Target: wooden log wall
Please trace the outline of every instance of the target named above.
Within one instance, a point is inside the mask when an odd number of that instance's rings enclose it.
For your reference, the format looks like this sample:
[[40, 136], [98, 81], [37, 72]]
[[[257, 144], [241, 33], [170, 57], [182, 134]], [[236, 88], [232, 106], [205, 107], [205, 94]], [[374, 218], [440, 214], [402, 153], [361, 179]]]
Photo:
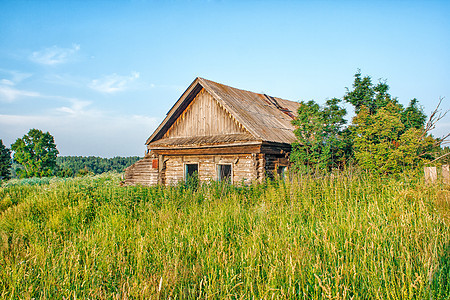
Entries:
[[124, 177], [126, 185], [135, 185], [139, 184], [147, 186], [157, 185], [158, 181], [158, 168], [154, 168], [154, 164], [155, 158], [150, 156], [146, 156], [134, 164], [127, 168], [126, 168]]
[[266, 176], [265, 164], [266, 164], [265, 154], [263, 153], [260, 153], [256, 154], [256, 178], [260, 184], [261, 183], [264, 181], [264, 180]]
[[277, 172], [278, 168], [283, 166], [288, 168], [289, 164], [289, 160], [283, 155], [276, 155], [266, 154], [266, 160], [265, 167], [266, 177], [270, 178], [274, 178], [277, 176]]
[[246, 155], [211, 155], [189, 156], [167, 156], [165, 163], [165, 175], [164, 182], [168, 185], [174, 185], [180, 181], [184, 180], [185, 164], [189, 164], [194, 163], [198, 164], [198, 174], [200, 182], [206, 182], [214, 180], [218, 180], [217, 173], [217, 164], [230, 164], [232, 167], [232, 183], [241, 183], [248, 184], [257, 179], [254, 166], [254, 161], [251, 154]]
[[125, 183], [128, 185], [140, 184], [149, 186], [158, 184], [167, 185], [174, 185], [181, 181], [185, 180], [185, 164], [198, 164], [198, 174], [200, 182], [206, 182], [214, 180], [218, 180], [218, 164], [228, 164], [232, 166], [232, 182], [236, 184], [250, 184], [255, 181], [262, 182], [266, 177], [273, 178], [276, 176], [278, 167], [283, 166], [288, 166], [288, 159], [282, 155], [278, 155], [261, 153], [255, 153], [251, 154], [184, 155], [148, 155], [125, 170]]

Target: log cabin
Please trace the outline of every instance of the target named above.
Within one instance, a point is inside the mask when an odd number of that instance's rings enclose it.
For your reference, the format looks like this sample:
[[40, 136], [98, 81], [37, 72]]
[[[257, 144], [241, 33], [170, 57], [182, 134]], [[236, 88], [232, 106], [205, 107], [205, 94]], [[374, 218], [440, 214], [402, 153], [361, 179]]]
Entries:
[[197, 77], [168, 112], [163, 121], [146, 141], [147, 151], [145, 157], [125, 170], [124, 180], [126, 185], [173, 185], [195, 174], [201, 183], [213, 180], [221, 181], [226, 180], [232, 183], [247, 184], [254, 182], [260, 182], [269, 177], [284, 176], [288, 169], [291, 144], [296, 138], [293, 132], [294, 127], [290, 122], [296, 117], [299, 103], [274, 97], [264, 94], [238, 89], [202, 78]]

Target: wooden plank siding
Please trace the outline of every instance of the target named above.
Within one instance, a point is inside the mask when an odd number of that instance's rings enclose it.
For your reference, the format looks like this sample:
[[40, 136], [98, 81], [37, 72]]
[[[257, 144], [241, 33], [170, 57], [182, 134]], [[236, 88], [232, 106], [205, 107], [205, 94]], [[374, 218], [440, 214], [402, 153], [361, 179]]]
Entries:
[[228, 134], [248, 134], [248, 132], [233, 118], [231, 114], [226, 111], [209, 93], [202, 89], [181, 115], [176, 120], [164, 135], [163, 138], [189, 137], [198, 136], [210, 136]]

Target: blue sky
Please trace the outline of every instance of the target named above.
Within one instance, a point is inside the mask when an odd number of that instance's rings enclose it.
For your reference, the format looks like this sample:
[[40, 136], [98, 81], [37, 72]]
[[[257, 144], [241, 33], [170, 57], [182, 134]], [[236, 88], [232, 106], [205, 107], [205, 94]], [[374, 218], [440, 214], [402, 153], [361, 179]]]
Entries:
[[[444, 110], [450, 108], [450, 1], [146, 1], [142, 0], [120, 1], [38, 1], [2, 0], [0, 4], [0, 137], [7, 146], [33, 128], [49, 131], [54, 137], [61, 155], [92, 155], [106, 157], [144, 155], [145, 141], [189, 84], [198, 76], [239, 88], [296, 101], [313, 99], [320, 103], [334, 97], [342, 97], [353, 82], [353, 76], [358, 68], [376, 82], [386, 79], [392, 95], [405, 105], [413, 98], [417, 98], [428, 115], [433, 110], [440, 97], [446, 97], [441, 105]], [[438, 137], [450, 132], [450, 116], [446, 116], [434, 131]]]

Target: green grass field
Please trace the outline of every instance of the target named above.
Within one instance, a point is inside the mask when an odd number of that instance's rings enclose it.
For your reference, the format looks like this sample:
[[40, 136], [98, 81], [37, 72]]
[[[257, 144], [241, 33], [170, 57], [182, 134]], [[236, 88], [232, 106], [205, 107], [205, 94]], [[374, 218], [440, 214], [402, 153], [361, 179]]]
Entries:
[[318, 178], [304, 177], [245, 187], [230, 186], [213, 183], [196, 189], [181, 185], [167, 188], [119, 187], [120, 176], [114, 173], [100, 176], [69, 179], [47, 179], [9, 182], [0, 189], [0, 298], [5, 299], [135, 299], [192, 299], [196, 298], [245, 299], [450, 299], [450, 188], [441, 184], [426, 187], [421, 177], [406, 174], [396, 178], [385, 178], [365, 174], [341, 175]]

